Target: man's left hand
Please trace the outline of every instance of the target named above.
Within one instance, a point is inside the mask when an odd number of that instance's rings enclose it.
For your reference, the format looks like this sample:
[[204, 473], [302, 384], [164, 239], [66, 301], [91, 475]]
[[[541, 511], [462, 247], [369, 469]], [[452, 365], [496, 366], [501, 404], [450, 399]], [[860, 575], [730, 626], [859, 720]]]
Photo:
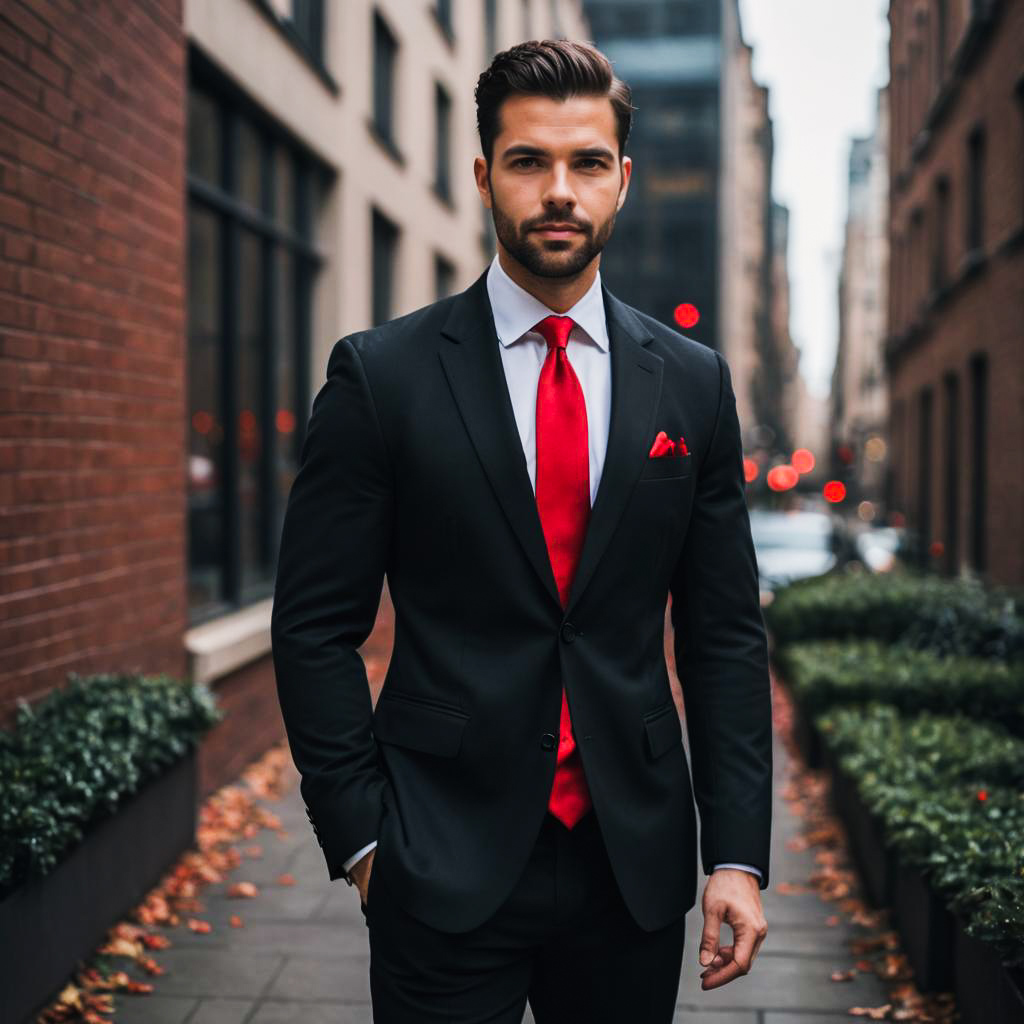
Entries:
[[[740, 869], [721, 868], [712, 872], [703, 893], [702, 906], [704, 926], [699, 948], [699, 961], [706, 968], [701, 974], [703, 991], [716, 988], [748, 973], [767, 933], [767, 928], [761, 905], [759, 879], [751, 873]], [[720, 929], [723, 922], [728, 923], [733, 931], [734, 945], [719, 946]]]

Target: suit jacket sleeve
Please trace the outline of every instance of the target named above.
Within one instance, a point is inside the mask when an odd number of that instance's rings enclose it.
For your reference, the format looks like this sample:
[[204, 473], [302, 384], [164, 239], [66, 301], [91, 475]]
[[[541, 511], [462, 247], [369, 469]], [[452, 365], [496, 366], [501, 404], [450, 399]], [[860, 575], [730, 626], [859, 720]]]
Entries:
[[300, 790], [326, 858], [330, 879], [342, 877], [344, 859], [378, 837], [383, 793], [388, 782], [378, 766], [376, 745], [371, 732], [372, 706], [365, 665], [358, 651], [375, 624], [389, 551], [393, 517], [393, 470], [361, 359], [348, 336], [336, 343], [329, 357], [325, 382], [315, 397], [301, 454], [300, 466], [290, 492], [283, 525], [271, 621], [272, 648], [278, 695], [292, 756], [301, 777]]
[[766, 635], [760, 606], [758, 574], [746, 502], [740, 430], [728, 363], [715, 351], [719, 372], [719, 399], [715, 426], [698, 476], [687, 535], [671, 580], [671, 615], [677, 671], [683, 692], [695, 795], [701, 821], [701, 858], [705, 875], [718, 863], [739, 862], [756, 866], [761, 872], [760, 889], [767, 889], [772, 800], [772, 718]]

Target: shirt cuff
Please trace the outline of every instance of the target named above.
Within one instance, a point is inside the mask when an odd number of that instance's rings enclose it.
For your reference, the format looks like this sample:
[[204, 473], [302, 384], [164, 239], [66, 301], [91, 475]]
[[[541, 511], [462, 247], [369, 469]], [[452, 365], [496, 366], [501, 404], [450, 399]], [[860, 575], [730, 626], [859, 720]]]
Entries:
[[755, 874], [759, 879], [763, 877], [761, 871], [757, 868], [751, 865], [740, 863], [727, 862], [727, 863], [716, 864], [712, 870], [716, 870], [720, 868], [734, 868], [744, 870]]
[[342, 869], [347, 874], [354, 865], [356, 863], [371, 850], [377, 846], [377, 841], [375, 840], [365, 846], [355, 853], [350, 858], [343, 862]]

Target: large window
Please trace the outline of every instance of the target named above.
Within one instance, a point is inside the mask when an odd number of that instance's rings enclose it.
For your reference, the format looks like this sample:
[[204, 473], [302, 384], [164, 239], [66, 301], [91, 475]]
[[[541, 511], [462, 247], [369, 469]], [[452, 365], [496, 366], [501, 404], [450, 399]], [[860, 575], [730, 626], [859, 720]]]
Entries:
[[394, 289], [399, 231], [396, 225], [374, 207], [372, 215], [372, 314], [374, 326], [385, 322], [393, 317], [394, 299]]
[[988, 448], [988, 360], [986, 354], [978, 353], [970, 359], [971, 406], [970, 449], [970, 557], [973, 568], [981, 574], [987, 570], [986, 521], [987, 515], [987, 471], [986, 464]]
[[960, 479], [959, 468], [961, 464], [959, 379], [955, 373], [947, 373], [944, 378], [945, 403], [946, 407], [944, 504], [945, 534], [945, 569], [950, 574], [955, 574], [959, 567], [959, 520]]
[[397, 41], [387, 24], [379, 13], [375, 11], [373, 19], [374, 52], [373, 63], [373, 117], [372, 126], [379, 139], [390, 147], [397, 149], [394, 128], [394, 102], [397, 47]]
[[435, 190], [440, 197], [447, 202], [451, 203], [451, 118], [452, 102], [446, 89], [439, 83], [435, 83]]
[[966, 240], [968, 252], [980, 250], [984, 243], [984, 209], [983, 198], [985, 170], [985, 137], [981, 126], [973, 130], [968, 138], [967, 197], [967, 207]]
[[312, 282], [320, 261], [313, 244], [313, 225], [328, 182], [320, 166], [217, 78], [201, 59], [194, 55], [188, 114], [188, 420], [187, 424], [188, 590], [190, 620], [194, 623], [271, 595], [284, 507], [296, 471], [309, 400], [309, 343]]

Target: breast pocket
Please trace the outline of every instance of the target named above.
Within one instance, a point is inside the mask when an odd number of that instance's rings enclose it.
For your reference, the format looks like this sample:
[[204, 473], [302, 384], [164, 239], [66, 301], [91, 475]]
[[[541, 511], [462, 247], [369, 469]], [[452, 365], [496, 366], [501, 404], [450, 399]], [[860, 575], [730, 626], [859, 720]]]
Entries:
[[657, 457], [649, 457], [640, 477], [641, 482], [657, 480], [663, 480], [680, 479], [688, 477], [692, 471], [692, 453], [680, 456], [669, 455]]

